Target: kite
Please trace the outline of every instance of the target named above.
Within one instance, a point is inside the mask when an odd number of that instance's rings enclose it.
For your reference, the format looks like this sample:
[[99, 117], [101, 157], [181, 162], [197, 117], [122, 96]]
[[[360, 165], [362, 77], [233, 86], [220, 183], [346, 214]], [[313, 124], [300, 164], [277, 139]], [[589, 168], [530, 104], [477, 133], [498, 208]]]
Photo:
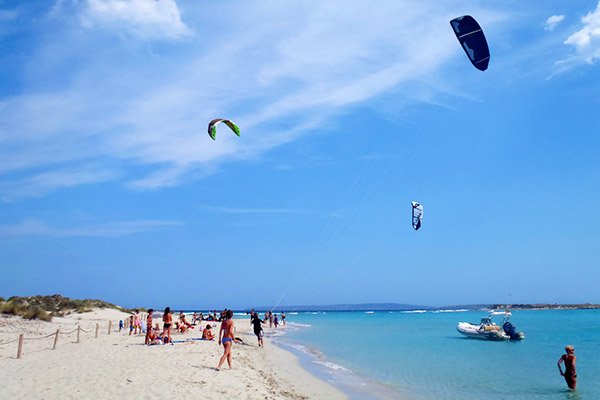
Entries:
[[418, 203], [413, 201], [412, 203], [411, 201], [412, 207], [412, 225], [415, 230], [418, 230], [421, 226], [423, 214], [423, 207], [422, 205]]
[[488, 67], [490, 56], [488, 45], [480, 25], [476, 22], [474, 18], [469, 15], [465, 15], [449, 21], [454, 31], [457, 38], [471, 62], [476, 68], [484, 72]]
[[217, 139], [216, 138], [216, 128], [218, 124], [222, 122], [226, 124], [237, 136], [240, 136], [240, 132], [238, 127], [232, 121], [223, 119], [214, 119], [209, 123], [208, 128], [208, 133], [213, 140]]

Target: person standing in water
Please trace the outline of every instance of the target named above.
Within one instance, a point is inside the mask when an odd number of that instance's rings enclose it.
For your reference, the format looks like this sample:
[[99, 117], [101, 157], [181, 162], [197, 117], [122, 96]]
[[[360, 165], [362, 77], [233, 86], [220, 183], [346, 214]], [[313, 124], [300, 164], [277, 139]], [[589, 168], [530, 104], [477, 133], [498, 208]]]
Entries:
[[[558, 367], [560, 374], [564, 377], [567, 384], [570, 389], [575, 390], [577, 381], [577, 376], [575, 364], [576, 364], [576, 356], [574, 356], [574, 347], [569, 345], [565, 347], [566, 354], [562, 355], [558, 362]], [[561, 364], [564, 360], [565, 366], [565, 371], [564, 374], [561, 368]]]
[[232, 368], [231, 359], [231, 347], [233, 342], [238, 343], [234, 336], [234, 330], [233, 312], [228, 309], [225, 315], [225, 319], [221, 324], [219, 335], [219, 345], [223, 344], [224, 349], [224, 353], [221, 358], [218, 365], [217, 370], [221, 371], [221, 367], [226, 358], [230, 369]]

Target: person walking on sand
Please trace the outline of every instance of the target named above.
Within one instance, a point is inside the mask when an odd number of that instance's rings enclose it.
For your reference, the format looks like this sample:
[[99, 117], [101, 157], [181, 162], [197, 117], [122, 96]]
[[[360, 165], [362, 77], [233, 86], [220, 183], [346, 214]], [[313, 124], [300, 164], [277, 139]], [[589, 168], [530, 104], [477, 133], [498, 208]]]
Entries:
[[168, 343], [172, 343], [171, 342], [171, 332], [172, 320], [172, 316], [170, 313], [170, 307], [166, 307], [164, 311], [163, 318], [163, 322], [164, 324], [163, 328], [163, 332], [161, 336], [163, 343], [167, 343], [164, 339], [165, 334], [166, 332], [168, 338]]
[[231, 347], [233, 342], [237, 343], [237, 340], [235, 339], [233, 329], [234, 329], [233, 312], [229, 309], [226, 314], [226, 318], [221, 324], [219, 335], [219, 345], [223, 344], [224, 349], [224, 353], [220, 359], [217, 369], [220, 371], [223, 364], [226, 358], [230, 369], [232, 368], [231, 359]]
[[263, 331], [262, 327], [263, 319], [262, 321], [258, 315], [259, 314], [255, 314], [253, 319], [251, 321], [251, 325], [253, 325], [253, 330], [256, 336], [257, 336], [258, 342], [259, 347], [263, 347], [264, 349], [263, 336]]
[[[558, 367], [560, 374], [564, 377], [567, 384], [570, 389], [576, 390], [577, 376], [575, 364], [576, 364], [576, 356], [574, 356], [574, 347], [570, 345], [565, 347], [566, 354], [562, 355], [558, 362]], [[565, 366], [565, 371], [564, 374], [561, 368], [561, 364], [564, 360]]]

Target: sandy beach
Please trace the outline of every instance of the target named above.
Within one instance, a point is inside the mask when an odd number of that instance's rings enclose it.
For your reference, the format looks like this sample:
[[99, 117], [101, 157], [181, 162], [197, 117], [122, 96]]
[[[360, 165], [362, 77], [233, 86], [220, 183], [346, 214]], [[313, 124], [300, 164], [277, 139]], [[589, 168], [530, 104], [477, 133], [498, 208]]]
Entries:
[[[185, 343], [149, 346], [144, 345], [144, 335], [130, 335], [127, 328], [119, 332], [118, 321], [127, 318], [127, 314], [109, 308], [85, 313], [53, 318], [52, 322], [24, 320], [20, 317], [1, 315], [0, 320], [0, 383], [3, 398], [19, 399], [114, 398], [125, 396], [144, 396], [150, 398], [167, 398], [197, 396], [207, 399], [345, 399], [346, 395], [329, 384], [315, 377], [300, 367], [294, 355], [273, 345], [265, 337], [265, 349], [258, 347], [247, 318], [235, 319], [236, 333], [245, 343], [233, 345], [233, 369], [229, 369], [226, 362], [221, 372], [215, 369], [224, 350], [216, 341], [191, 340], [202, 337], [198, 327], [182, 334], [173, 334], [173, 340]], [[17, 360], [18, 338], [22, 332], [25, 338], [21, 358]], [[203, 321], [202, 328], [208, 323], [214, 326], [213, 332], [218, 335], [219, 323]], [[52, 349], [58, 328], [61, 333], [55, 350]], [[77, 340], [78, 324], [81, 328], [79, 344]], [[111, 335], [107, 333], [112, 320]]]

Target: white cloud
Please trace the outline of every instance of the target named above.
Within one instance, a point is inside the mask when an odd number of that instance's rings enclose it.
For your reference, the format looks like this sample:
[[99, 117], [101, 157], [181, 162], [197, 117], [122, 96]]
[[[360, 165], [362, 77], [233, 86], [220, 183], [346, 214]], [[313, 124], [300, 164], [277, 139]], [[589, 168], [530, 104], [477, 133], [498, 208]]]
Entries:
[[564, 15], [553, 15], [547, 19], [546, 24], [544, 29], [549, 30], [553, 30], [558, 24], [564, 20]]
[[0, 184], [0, 198], [4, 201], [13, 201], [20, 198], [27, 197], [40, 197], [57, 190], [87, 184], [111, 181], [117, 178], [120, 174], [116, 170], [102, 167], [83, 167], [85, 168], [66, 169], [54, 170], [40, 173], [24, 179], [12, 181], [5, 181]]
[[9, 21], [13, 20], [17, 18], [19, 14], [18, 11], [14, 10], [6, 9], [0, 9], [0, 21]]
[[559, 63], [571, 64], [584, 63], [593, 63], [596, 59], [600, 58], [600, 1], [595, 10], [580, 19], [584, 26], [578, 31], [567, 38], [564, 43], [574, 47], [575, 53], [573, 56], [565, 60], [560, 61]]
[[180, 13], [175, 0], [87, 0], [88, 6], [83, 18], [83, 24], [88, 27], [97, 26], [119, 32], [126, 32], [142, 38], [161, 38], [176, 39], [192, 34], [191, 30], [182, 22]]
[[0, 236], [30, 236], [34, 235], [58, 237], [119, 237], [152, 230], [157, 228], [181, 225], [181, 222], [160, 220], [124, 221], [116, 221], [99, 224], [73, 228], [61, 228], [53, 227], [44, 222], [37, 219], [30, 218], [13, 225], [0, 225]]
[[[41, 195], [63, 187], [121, 179], [129, 188], [160, 188], [199, 178], [215, 170], [221, 163], [255, 158], [273, 148], [292, 141], [312, 130], [327, 130], [331, 120], [357, 106], [368, 106], [370, 101], [395, 91], [398, 105], [433, 100], [436, 89], [427, 82], [438, 81], [439, 87], [458, 85], [456, 75], [444, 81], [442, 66], [451, 58], [464, 56], [447, 23], [454, 14], [451, 3], [448, 10], [434, 2], [417, 3], [406, 1], [386, 1], [374, 7], [364, 1], [336, 2], [268, 1], [250, 4], [242, 1], [230, 3], [190, 2], [185, 10], [186, 18], [204, 40], [160, 43], [155, 52], [151, 44], [135, 48], [136, 43], [110, 40], [96, 31], [62, 30], [40, 42], [43, 46], [32, 57], [30, 70], [39, 74], [39, 65], [44, 65], [42, 81], [16, 96], [0, 98], [0, 175], [6, 184], [0, 187], [0, 194], [6, 199]], [[140, 29], [139, 35], [166, 34], [169, 23], [174, 34], [188, 32], [173, 1], [89, 0], [86, 15], [90, 22], [114, 29]], [[213, 142], [205, 131], [208, 120], [225, 116], [235, 121], [241, 129], [242, 137], [221, 132]], [[500, 12], [493, 15], [477, 10], [490, 28], [504, 18]], [[158, 7], [172, 7], [169, 19], [158, 15]], [[214, 13], [213, 6], [228, 18], [206, 18]], [[48, 91], [46, 81], [63, 83]], [[52, 178], [60, 173], [67, 177], [44, 182], [42, 178]], [[135, 166], [135, 178], [127, 173]], [[76, 174], [73, 165], [85, 173]]]

